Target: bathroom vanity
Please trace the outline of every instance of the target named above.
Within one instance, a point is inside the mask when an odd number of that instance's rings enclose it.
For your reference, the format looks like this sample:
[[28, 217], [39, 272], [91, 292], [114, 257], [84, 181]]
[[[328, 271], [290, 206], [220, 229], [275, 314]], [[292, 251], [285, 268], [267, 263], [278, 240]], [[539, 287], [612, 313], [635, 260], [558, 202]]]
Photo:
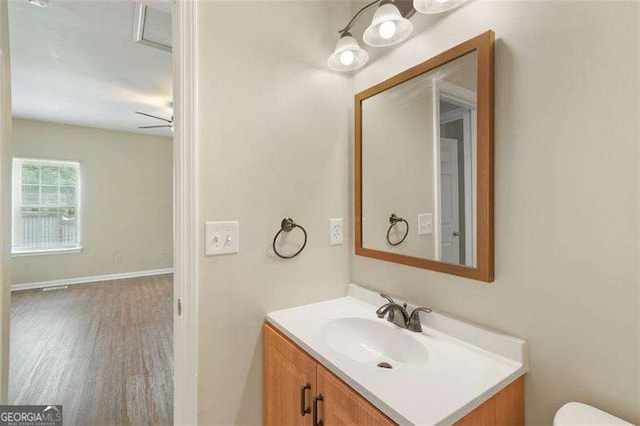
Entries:
[[527, 371], [526, 342], [476, 325], [435, 312], [421, 314], [422, 333], [409, 331], [376, 316], [375, 310], [386, 301], [376, 293], [352, 284], [347, 297], [270, 313], [264, 325], [264, 396], [263, 419], [265, 425], [380, 425], [403, 424], [440, 425], [524, 425], [524, 375]]

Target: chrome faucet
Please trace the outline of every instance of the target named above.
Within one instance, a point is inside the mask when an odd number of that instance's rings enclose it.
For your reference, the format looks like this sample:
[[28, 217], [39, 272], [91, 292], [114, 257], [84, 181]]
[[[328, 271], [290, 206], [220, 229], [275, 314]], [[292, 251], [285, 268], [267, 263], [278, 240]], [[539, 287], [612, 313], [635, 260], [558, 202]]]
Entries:
[[[419, 313], [422, 312], [429, 313], [433, 311], [425, 307], [419, 307], [413, 310], [410, 316], [406, 309], [407, 304], [400, 305], [394, 301], [391, 297], [385, 294], [380, 294], [381, 297], [385, 298], [388, 302], [376, 310], [377, 318], [384, 318], [387, 314], [387, 320], [399, 326], [399, 327], [407, 329], [414, 332], [422, 332], [422, 330]], [[401, 318], [396, 318], [395, 313], [396, 311], [401, 313]]]

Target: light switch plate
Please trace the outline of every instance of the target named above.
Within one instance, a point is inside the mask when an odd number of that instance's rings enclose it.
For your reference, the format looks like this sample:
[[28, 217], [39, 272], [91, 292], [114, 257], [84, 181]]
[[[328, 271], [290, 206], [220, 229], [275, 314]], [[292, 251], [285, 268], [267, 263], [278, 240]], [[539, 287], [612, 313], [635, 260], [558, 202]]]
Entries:
[[230, 254], [239, 252], [239, 221], [226, 221], [224, 222], [207, 222], [205, 225], [205, 255], [209, 256], [213, 255]]
[[424, 235], [433, 234], [433, 214], [418, 214], [418, 235]]
[[330, 227], [329, 232], [329, 245], [343, 245], [343, 218], [335, 218], [333, 219], [329, 219], [329, 223]]

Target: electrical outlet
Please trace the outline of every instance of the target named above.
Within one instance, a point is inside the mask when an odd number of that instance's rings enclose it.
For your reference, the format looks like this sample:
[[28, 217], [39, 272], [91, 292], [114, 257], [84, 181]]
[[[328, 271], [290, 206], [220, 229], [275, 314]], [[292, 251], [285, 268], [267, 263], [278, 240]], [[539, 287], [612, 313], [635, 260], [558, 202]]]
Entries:
[[117, 254], [115, 257], [115, 262], [117, 263], [121, 263], [122, 261], [122, 256], [121, 254]]
[[214, 255], [238, 253], [239, 251], [239, 222], [235, 221], [231, 221], [227, 222], [207, 222], [205, 226], [205, 253], [207, 256]]
[[329, 245], [343, 245], [343, 219], [341, 218], [329, 219], [330, 228], [329, 231]]
[[167, 256], [166, 252], [164, 251], [163, 250], [160, 254], [160, 259], [162, 260], [166, 260]]

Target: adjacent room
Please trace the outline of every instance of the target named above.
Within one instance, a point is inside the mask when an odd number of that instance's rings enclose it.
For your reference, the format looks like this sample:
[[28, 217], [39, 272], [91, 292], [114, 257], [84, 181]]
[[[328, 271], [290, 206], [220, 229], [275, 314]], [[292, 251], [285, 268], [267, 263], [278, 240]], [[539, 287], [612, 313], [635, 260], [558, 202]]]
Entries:
[[173, 147], [171, 29], [171, 9], [168, 3], [143, 4], [132, 1], [29, 1], [9, 1], [13, 123], [12, 260], [9, 400], [11, 404], [59, 404], [64, 407], [65, 423], [74, 424], [171, 424], [173, 413], [173, 334], [172, 151]]

